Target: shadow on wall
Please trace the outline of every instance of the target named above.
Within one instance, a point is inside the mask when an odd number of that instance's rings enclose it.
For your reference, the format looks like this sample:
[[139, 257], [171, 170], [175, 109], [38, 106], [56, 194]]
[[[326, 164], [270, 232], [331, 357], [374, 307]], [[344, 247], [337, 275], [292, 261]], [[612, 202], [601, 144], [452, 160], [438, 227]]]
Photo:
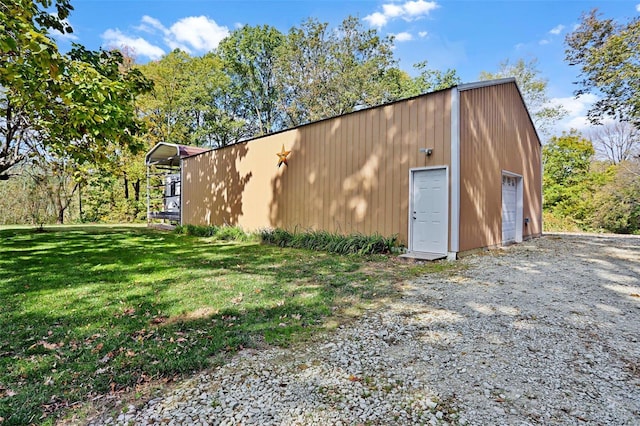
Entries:
[[[285, 149], [291, 151], [288, 163], [281, 172], [271, 178], [271, 200], [269, 206], [269, 225], [292, 230], [324, 230], [343, 234], [358, 233], [365, 234], [398, 235], [402, 242], [406, 242], [409, 181], [409, 168], [429, 165], [425, 156], [419, 153], [418, 149], [432, 143], [436, 134], [439, 140], [445, 138], [445, 120], [429, 118], [426, 99], [420, 99], [397, 103], [311, 124], [297, 129], [285, 143]], [[445, 93], [431, 98], [434, 103], [432, 116], [442, 109], [434, 108], [447, 100]], [[444, 149], [440, 149], [432, 160], [444, 165]], [[433, 136], [428, 132], [432, 126]]]
[[523, 236], [539, 233], [541, 228], [537, 212], [541, 211], [540, 198], [541, 177], [539, 171], [539, 161], [540, 147], [514, 85], [502, 85], [482, 90], [465, 92], [461, 98], [462, 119], [466, 121], [461, 136], [461, 167], [466, 173], [461, 182], [461, 233], [464, 237], [460, 247], [462, 251], [478, 247], [497, 245], [502, 241], [502, 187], [502, 169], [524, 176], [524, 204], [523, 215], [531, 220], [529, 226], [523, 228]]
[[[254, 174], [250, 171], [242, 176], [238, 169], [238, 164], [247, 155], [248, 149], [246, 143], [241, 143], [226, 148], [217, 150], [208, 154], [201, 155], [193, 159], [196, 163], [196, 167], [189, 169], [193, 171], [187, 175], [187, 182], [191, 184], [194, 179], [198, 184], [193, 187], [204, 188], [202, 194], [188, 194], [187, 200], [194, 196], [201, 198], [202, 202], [195, 203], [195, 208], [190, 214], [189, 223], [199, 223], [209, 225], [237, 225], [239, 217], [243, 214], [243, 195], [245, 187]], [[197, 173], [197, 176], [193, 177], [191, 173]]]
[[245, 186], [249, 182], [253, 175], [250, 171], [242, 177], [238, 169], [238, 164], [247, 154], [248, 149], [246, 143], [240, 143], [232, 146], [226, 149], [218, 150], [212, 158], [212, 166], [216, 176], [225, 176], [223, 181], [211, 183], [211, 193], [213, 197], [212, 210], [210, 213], [217, 223], [228, 225], [237, 225], [239, 217], [243, 214], [243, 195]]

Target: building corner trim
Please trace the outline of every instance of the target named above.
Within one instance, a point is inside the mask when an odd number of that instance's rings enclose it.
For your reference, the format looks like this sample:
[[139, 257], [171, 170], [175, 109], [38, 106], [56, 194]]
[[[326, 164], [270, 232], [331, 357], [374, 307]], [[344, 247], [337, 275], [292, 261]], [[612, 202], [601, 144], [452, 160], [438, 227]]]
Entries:
[[460, 228], [460, 157], [460, 93], [457, 87], [451, 88], [451, 184], [451, 217], [450, 252], [456, 253], [459, 252]]

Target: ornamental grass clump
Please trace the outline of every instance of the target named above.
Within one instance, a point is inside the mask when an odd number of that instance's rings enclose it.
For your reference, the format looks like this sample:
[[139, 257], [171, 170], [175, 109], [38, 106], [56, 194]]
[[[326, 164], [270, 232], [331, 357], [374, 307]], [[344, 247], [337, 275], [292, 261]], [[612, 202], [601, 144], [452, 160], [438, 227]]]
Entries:
[[263, 243], [286, 247], [299, 248], [343, 254], [356, 254], [363, 255], [392, 253], [393, 248], [397, 246], [397, 236], [388, 237], [384, 237], [378, 234], [369, 235], [359, 234], [342, 235], [325, 231], [316, 231], [292, 232], [281, 229], [266, 229], [259, 232]]

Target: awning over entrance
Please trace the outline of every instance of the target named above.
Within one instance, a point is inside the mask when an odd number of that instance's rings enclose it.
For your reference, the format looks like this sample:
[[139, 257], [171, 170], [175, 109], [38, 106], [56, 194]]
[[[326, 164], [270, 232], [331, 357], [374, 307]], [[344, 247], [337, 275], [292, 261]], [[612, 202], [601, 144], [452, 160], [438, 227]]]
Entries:
[[159, 219], [163, 221], [167, 220], [171, 223], [180, 223], [181, 217], [181, 158], [197, 154], [209, 150], [208, 148], [188, 146], [161, 142], [152, 148], [145, 157], [145, 162], [147, 169], [147, 220], [150, 225], [152, 220]]
[[209, 148], [196, 147], [162, 142], [155, 145], [147, 154], [145, 158], [146, 166], [157, 165], [180, 166], [180, 158], [193, 155], [209, 150]]

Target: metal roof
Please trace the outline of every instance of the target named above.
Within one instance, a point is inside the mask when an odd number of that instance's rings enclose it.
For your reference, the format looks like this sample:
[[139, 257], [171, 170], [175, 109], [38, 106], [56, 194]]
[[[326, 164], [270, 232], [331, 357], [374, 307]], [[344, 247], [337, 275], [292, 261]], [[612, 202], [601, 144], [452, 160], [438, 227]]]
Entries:
[[153, 147], [146, 155], [145, 160], [146, 165], [158, 165], [179, 166], [181, 158], [201, 153], [210, 150], [209, 148], [197, 147], [160, 142]]

